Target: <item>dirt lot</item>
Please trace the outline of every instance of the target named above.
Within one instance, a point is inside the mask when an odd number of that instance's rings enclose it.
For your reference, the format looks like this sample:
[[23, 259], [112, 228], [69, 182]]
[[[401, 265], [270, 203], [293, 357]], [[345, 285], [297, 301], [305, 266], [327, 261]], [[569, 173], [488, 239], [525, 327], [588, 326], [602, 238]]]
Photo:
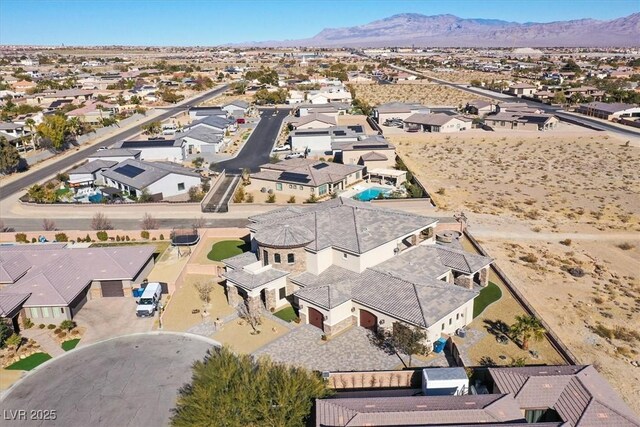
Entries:
[[447, 86], [431, 83], [427, 80], [420, 80], [411, 82], [403, 82], [396, 84], [383, 85], [379, 84], [356, 83], [352, 84], [356, 91], [356, 97], [365, 101], [371, 105], [377, 105], [390, 102], [418, 102], [425, 105], [443, 105], [456, 107], [460, 105], [464, 106], [466, 103], [476, 99], [484, 99], [490, 102], [490, 99], [467, 93]]
[[453, 135], [421, 134], [389, 136], [408, 166], [428, 188], [436, 201], [448, 213], [464, 210], [469, 218], [470, 229], [542, 316], [582, 363], [594, 363], [634, 409], [640, 412], [640, 372], [629, 363], [639, 360], [640, 335], [637, 327], [640, 321], [640, 151], [633, 140], [628, 148], [625, 141], [607, 134], [566, 127], [552, 132], [468, 132]]
[[[453, 70], [449, 72], [428, 70], [418, 70], [426, 76], [433, 77], [455, 83], [464, 83], [469, 84], [473, 80], [488, 81], [513, 80], [509, 73], [484, 72], [480, 71], [459, 69], [460, 70]], [[518, 81], [527, 81], [526, 79], [518, 78]]]

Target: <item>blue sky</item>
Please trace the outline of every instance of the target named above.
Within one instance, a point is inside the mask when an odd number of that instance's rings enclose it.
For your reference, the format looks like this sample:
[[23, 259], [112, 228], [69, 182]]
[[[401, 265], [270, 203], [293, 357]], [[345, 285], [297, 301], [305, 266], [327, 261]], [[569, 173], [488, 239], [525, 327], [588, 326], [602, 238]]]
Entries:
[[221, 1], [209, 0], [100, 0], [0, 0], [0, 44], [77, 45], [214, 45], [252, 41], [280, 40], [312, 37], [324, 28], [359, 25], [400, 13], [419, 13], [430, 15], [450, 13], [465, 18], [492, 18], [520, 22], [542, 22], [584, 18], [611, 19], [640, 12], [639, 0], [467, 0], [463, 1], [443, 0], [317, 0], [313, 1], [299, 0], [225, 0]]

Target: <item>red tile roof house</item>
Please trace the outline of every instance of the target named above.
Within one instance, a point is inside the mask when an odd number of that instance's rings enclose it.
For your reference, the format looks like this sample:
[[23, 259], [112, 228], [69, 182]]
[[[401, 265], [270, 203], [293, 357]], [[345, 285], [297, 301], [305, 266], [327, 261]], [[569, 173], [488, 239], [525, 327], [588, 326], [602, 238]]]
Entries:
[[[105, 297], [118, 297], [131, 296], [133, 284], [140, 284], [147, 276], [153, 268], [155, 246], [145, 245], [130, 247], [92, 248], [72, 249], [56, 243], [6, 246], [0, 247], [0, 304], [2, 308], [2, 316], [13, 319], [19, 305], [20, 318], [29, 318], [38, 323], [58, 323], [63, 320], [73, 318], [87, 300]], [[17, 300], [16, 295], [30, 295], [25, 300], [13, 307]]]

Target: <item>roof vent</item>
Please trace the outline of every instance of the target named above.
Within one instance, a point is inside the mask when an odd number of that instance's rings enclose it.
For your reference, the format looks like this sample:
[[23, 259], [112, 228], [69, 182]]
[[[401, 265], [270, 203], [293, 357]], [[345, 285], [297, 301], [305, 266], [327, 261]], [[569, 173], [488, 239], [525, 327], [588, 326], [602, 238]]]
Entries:
[[377, 406], [374, 404], [369, 404], [365, 405], [365, 408], [374, 408]]
[[466, 406], [467, 405], [476, 405], [476, 402], [474, 401], [467, 401], [469, 402], [464, 402]]

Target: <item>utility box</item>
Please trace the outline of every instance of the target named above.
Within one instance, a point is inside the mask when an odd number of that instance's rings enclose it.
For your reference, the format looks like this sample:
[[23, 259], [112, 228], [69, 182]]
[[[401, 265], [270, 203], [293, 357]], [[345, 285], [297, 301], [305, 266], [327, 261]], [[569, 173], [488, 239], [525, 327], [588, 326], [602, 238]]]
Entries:
[[469, 379], [464, 368], [459, 367], [453, 368], [433, 368], [423, 369], [422, 382], [422, 391], [425, 396], [444, 396], [461, 395], [468, 394], [469, 383]]

